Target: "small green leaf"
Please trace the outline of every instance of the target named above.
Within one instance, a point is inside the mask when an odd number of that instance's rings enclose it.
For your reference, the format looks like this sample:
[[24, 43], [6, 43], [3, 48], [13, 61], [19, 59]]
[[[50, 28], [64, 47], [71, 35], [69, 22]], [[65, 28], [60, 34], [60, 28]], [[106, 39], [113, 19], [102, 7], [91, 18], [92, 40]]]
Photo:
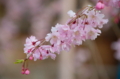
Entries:
[[25, 62], [24, 61], [24, 59], [19, 59], [21, 60], [15, 60], [17, 61], [13, 63], [16, 64], [17, 64]]

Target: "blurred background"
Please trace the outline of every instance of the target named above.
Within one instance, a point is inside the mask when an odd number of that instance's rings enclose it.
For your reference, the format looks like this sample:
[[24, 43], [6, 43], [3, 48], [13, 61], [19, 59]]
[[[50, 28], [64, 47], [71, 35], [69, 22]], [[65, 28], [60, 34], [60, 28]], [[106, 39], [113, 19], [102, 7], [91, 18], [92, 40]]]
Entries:
[[83, 45], [74, 47], [68, 52], [63, 52], [62, 51], [60, 55], [57, 55], [56, 60], [53, 60], [49, 58], [45, 60], [41, 61], [42, 60], [36, 61], [29, 61], [29, 68], [31, 72], [30, 75], [22, 75], [21, 72], [22, 64], [14, 64], [17, 58], [18, 59], [23, 59], [27, 56], [25, 55], [23, 50], [25, 41], [26, 38], [32, 35], [36, 36], [39, 39], [43, 38], [47, 35], [46, 34], [50, 32], [51, 27], [56, 25], [58, 23], [65, 24], [69, 17], [66, 13], [70, 10], [72, 10], [76, 12], [83, 7], [89, 5], [95, 5], [98, 0], [0, 0], [0, 79], [120, 79], [120, 69], [119, 67], [120, 55], [118, 50], [120, 50], [120, 42], [117, 42], [120, 36], [120, 10], [119, 6], [112, 2], [116, 0], [104, 0], [104, 1], [106, 5], [105, 9], [101, 11], [105, 14], [105, 17], [109, 19], [109, 23], [105, 25], [104, 26], [101, 30], [102, 30], [102, 34], [94, 41], [87, 40], [87, 41], [83, 43]]

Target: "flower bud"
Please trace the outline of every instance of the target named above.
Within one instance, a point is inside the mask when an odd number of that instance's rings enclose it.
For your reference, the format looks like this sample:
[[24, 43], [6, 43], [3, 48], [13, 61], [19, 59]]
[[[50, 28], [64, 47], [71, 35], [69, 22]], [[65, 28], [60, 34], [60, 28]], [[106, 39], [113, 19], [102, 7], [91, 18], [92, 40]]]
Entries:
[[33, 60], [33, 56], [31, 56], [30, 55], [29, 60]]
[[24, 74], [28, 75], [29, 73], [30, 75], [30, 71], [27, 69]]
[[97, 10], [102, 10], [103, 9], [105, 5], [101, 2], [98, 2], [95, 7]]

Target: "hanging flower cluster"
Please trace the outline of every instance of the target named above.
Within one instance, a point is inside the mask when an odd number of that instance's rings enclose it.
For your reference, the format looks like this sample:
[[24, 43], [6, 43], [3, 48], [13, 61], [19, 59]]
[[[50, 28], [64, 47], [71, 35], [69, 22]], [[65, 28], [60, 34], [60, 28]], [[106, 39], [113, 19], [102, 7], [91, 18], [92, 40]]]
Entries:
[[[61, 51], [68, 51], [70, 50], [72, 46], [81, 45], [83, 41], [88, 40], [88, 39], [95, 40], [101, 33], [100, 27], [101, 29], [105, 23], [106, 24], [108, 21], [108, 19], [104, 19], [104, 14], [101, 14], [100, 11], [96, 10], [96, 7], [88, 6], [81, 11], [76, 12], [78, 13], [74, 13], [72, 10], [68, 11], [69, 17], [70, 15], [71, 19], [67, 21], [67, 23], [63, 25], [61, 24], [56, 24], [55, 27], [52, 27], [51, 32], [50, 34], [49, 32], [45, 38], [45, 39], [38, 40], [35, 36], [32, 36], [26, 39], [26, 43], [24, 45], [25, 47], [23, 52], [27, 54], [27, 58], [24, 61], [22, 69], [22, 74], [27, 74], [31, 73], [29, 72], [25, 62], [29, 59], [31, 60], [34, 59], [34, 61], [39, 60], [37, 59], [43, 60], [49, 57], [52, 57], [50, 58], [54, 59], [56, 58], [56, 54], [60, 54]], [[47, 42], [51, 43], [48, 45], [46, 45], [46, 41]]]

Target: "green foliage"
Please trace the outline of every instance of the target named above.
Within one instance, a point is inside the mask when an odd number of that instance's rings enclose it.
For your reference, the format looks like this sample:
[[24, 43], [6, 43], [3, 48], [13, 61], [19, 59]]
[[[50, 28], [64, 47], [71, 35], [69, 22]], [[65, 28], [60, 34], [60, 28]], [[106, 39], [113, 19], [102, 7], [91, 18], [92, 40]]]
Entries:
[[17, 64], [25, 62], [24, 61], [24, 59], [18, 59], [18, 61], [17, 59], [15, 63], [14, 61], [14, 64]]

